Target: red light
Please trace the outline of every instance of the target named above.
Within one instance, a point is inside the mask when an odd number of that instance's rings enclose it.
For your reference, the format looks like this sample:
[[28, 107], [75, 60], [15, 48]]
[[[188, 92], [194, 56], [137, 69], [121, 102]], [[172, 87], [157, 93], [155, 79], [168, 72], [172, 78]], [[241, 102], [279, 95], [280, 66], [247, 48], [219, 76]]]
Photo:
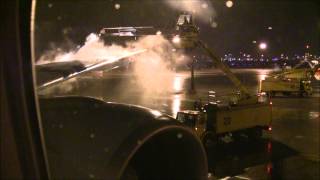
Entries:
[[273, 104], [271, 100], [269, 104], [272, 105]]
[[270, 174], [272, 173], [272, 164], [270, 162], [267, 166], [267, 173]]
[[271, 153], [272, 147], [272, 146], [271, 142], [268, 142], [267, 147], [268, 154], [269, 153]]
[[270, 125], [268, 128], [268, 131], [272, 131], [272, 127]]

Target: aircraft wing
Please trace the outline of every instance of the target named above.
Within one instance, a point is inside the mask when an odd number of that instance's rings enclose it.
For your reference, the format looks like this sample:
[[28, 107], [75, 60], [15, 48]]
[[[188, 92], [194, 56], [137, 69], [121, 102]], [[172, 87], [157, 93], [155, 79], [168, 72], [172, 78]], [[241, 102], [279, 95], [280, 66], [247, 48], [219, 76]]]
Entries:
[[140, 27], [118, 27], [104, 28], [101, 30], [99, 35], [102, 36], [126, 36], [130, 37], [135, 36], [154, 35], [156, 33], [154, 28], [151, 26], [142, 26]]
[[[61, 83], [70, 79], [89, 72], [103, 69], [107, 71], [123, 66], [125, 63], [125, 59], [132, 56], [142, 53], [146, 51], [146, 49], [142, 49], [144, 50], [140, 50], [133, 52], [127, 54], [113, 59], [105, 60], [86, 66], [84, 64], [77, 60], [65, 62], [59, 62], [44, 64], [36, 65], [37, 77], [38, 80], [40, 85], [38, 85], [37, 89], [42, 90], [57, 84]], [[53, 75], [45, 77], [44, 78], [44, 74], [50, 72], [54, 74]]]
[[151, 29], [154, 27], [150, 26], [145, 26], [135, 27], [131, 26], [133, 27], [118, 27], [104, 28], [102, 29], [111, 30], [118, 30], [121, 29], [119, 30], [126, 29], [149, 29], [147, 28]]

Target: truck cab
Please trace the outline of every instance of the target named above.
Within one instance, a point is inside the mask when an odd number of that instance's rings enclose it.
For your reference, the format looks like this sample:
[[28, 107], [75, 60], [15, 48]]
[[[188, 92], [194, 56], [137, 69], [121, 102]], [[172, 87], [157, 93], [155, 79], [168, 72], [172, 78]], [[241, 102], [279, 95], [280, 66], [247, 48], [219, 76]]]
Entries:
[[196, 134], [200, 137], [206, 130], [206, 125], [207, 117], [205, 113], [200, 111], [190, 110], [185, 110], [181, 111], [178, 111], [176, 120], [194, 130]]

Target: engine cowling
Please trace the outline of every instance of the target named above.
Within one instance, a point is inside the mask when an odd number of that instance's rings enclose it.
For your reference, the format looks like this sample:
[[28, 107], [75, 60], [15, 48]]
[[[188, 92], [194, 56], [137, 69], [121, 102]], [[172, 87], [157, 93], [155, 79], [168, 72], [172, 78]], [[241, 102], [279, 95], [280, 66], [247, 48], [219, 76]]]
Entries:
[[208, 171], [206, 155], [201, 143], [195, 134], [188, 128], [178, 123], [172, 118], [157, 111], [142, 107], [124, 104], [106, 102], [92, 98], [84, 97], [53, 97], [51, 98], [40, 98], [40, 107], [49, 162], [51, 173], [54, 179], [87, 179], [91, 178], [96, 179], [206, 179]]

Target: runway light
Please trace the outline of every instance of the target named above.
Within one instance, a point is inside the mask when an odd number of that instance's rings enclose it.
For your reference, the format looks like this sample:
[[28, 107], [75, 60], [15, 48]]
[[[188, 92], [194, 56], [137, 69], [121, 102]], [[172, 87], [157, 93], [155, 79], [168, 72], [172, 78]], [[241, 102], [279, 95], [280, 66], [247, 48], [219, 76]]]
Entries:
[[269, 141], [267, 145], [268, 153], [271, 153], [272, 149], [272, 143], [270, 142]]
[[204, 9], [207, 9], [208, 8], [208, 4], [206, 3], [204, 3], [200, 6]]
[[178, 76], [176, 76], [175, 78], [174, 76], [173, 87], [174, 91], [177, 92], [181, 91], [182, 89], [182, 84], [183, 82], [182, 77]]
[[259, 47], [261, 50], [265, 50], [267, 48], [267, 44], [263, 42], [262, 41], [259, 45]]
[[267, 173], [270, 174], [272, 173], [272, 164], [270, 162], [267, 166]]
[[157, 35], [161, 35], [163, 33], [161, 31], [157, 31], [156, 34]]
[[172, 41], [172, 42], [177, 44], [180, 43], [181, 40], [179, 36], [175, 36]]
[[120, 4], [116, 3], [114, 6], [116, 10], [120, 9]]
[[233, 6], [233, 1], [229, 0], [227, 2], [226, 0], [226, 5], [229, 9], [230, 8]]

